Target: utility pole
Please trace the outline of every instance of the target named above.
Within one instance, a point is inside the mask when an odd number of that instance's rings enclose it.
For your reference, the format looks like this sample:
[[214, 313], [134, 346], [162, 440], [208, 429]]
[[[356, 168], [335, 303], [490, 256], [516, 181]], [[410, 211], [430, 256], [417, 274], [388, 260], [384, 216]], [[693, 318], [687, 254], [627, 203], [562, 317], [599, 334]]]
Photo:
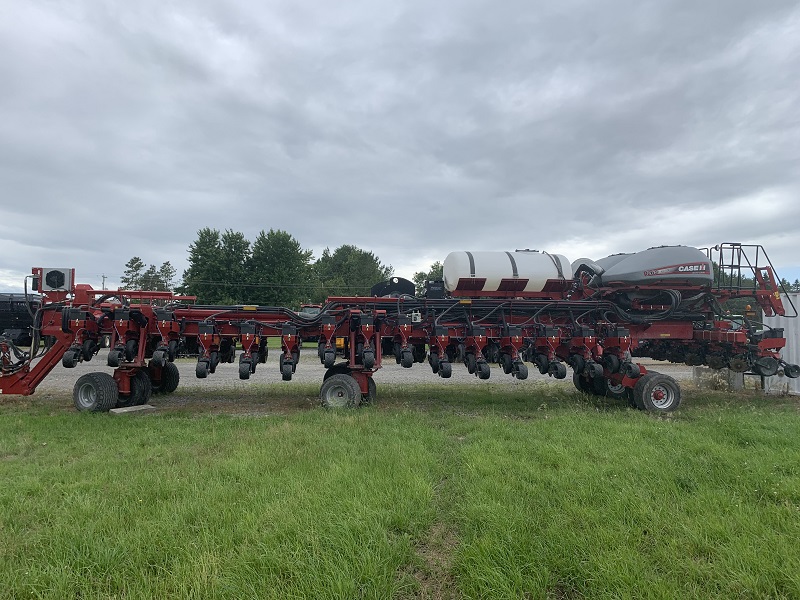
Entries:
[[106, 289], [105, 282], [107, 278], [108, 277], [104, 275], [106, 274], [102, 274], [102, 290], [104, 290]]

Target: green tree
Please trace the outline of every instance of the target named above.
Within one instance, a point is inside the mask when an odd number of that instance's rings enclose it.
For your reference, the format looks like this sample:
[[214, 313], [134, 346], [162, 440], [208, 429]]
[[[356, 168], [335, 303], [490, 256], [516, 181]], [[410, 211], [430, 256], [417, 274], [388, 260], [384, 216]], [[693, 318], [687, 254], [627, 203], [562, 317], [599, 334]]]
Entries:
[[437, 261], [432, 264], [427, 272], [417, 272], [414, 274], [412, 279], [415, 285], [417, 295], [421, 296], [425, 290], [426, 282], [430, 280], [441, 280], [443, 277], [443, 264], [439, 261]]
[[159, 278], [165, 287], [163, 289], [170, 291], [174, 289], [174, 280], [177, 273], [176, 269], [171, 264], [169, 261], [164, 261], [158, 271]]
[[198, 231], [197, 239], [189, 245], [189, 267], [183, 272], [183, 283], [180, 291], [185, 294], [198, 296], [198, 301], [204, 303], [220, 303], [224, 295], [222, 284], [225, 279], [221, 258], [222, 243], [219, 230], [206, 227]]
[[121, 285], [120, 289], [129, 290], [141, 289], [141, 282], [142, 276], [145, 270], [145, 264], [139, 256], [134, 256], [126, 263], [124, 272], [121, 278]]
[[268, 233], [261, 231], [253, 244], [249, 267], [249, 273], [251, 284], [248, 301], [253, 303], [277, 306], [297, 306], [311, 294], [311, 267], [312, 251], [303, 249], [298, 241], [286, 231], [270, 229]]
[[332, 254], [327, 247], [314, 265], [314, 271], [317, 281], [317, 286], [313, 296], [316, 301], [320, 302], [329, 296], [342, 296], [367, 295], [374, 284], [387, 280], [393, 275], [392, 265], [384, 266], [372, 252], [362, 250], [352, 245], [344, 245], [337, 248]]
[[242, 233], [231, 230], [226, 230], [221, 237], [220, 261], [223, 273], [222, 282], [222, 297], [219, 302], [225, 304], [244, 304], [246, 297], [249, 292], [248, 287], [249, 280], [248, 273], [248, 266], [251, 254], [250, 243]]
[[166, 289], [155, 266], [150, 264], [148, 268], [142, 276], [140, 282], [141, 286], [140, 289], [154, 291], [162, 291]]

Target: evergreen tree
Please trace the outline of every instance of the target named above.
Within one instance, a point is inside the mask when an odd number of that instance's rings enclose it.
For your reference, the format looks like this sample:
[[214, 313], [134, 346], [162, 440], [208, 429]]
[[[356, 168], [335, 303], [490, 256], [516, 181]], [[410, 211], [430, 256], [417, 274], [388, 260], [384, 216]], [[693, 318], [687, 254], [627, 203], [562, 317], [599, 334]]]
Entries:
[[326, 248], [319, 260], [315, 263], [314, 268], [315, 275], [318, 281], [316, 290], [313, 296], [316, 301], [321, 302], [328, 296], [340, 296], [369, 295], [372, 286], [391, 277], [393, 273], [392, 265], [384, 266], [372, 252], [362, 250], [352, 245], [342, 245], [332, 253]]
[[222, 285], [226, 277], [222, 266], [221, 255], [222, 245], [219, 230], [206, 227], [198, 231], [197, 239], [189, 246], [189, 266], [183, 273], [183, 283], [180, 291], [184, 294], [197, 296], [199, 302], [212, 304], [220, 303], [224, 295]]
[[142, 276], [145, 270], [145, 264], [139, 256], [134, 256], [126, 263], [124, 272], [121, 278], [121, 285], [120, 289], [127, 290], [132, 290], [141, 289], [141, 282]]
[[311, 291], [310, 281], [312, 252], [303, 249], [295, 238], [285, 231], [270, 229], [268, 233], [261, 231], [253, 244], [252, 253], [249, 265], [249, 273], [252, 284], [250, 288], [249, 302], [277, 306], [297, 306], [304, 300], [308, 298]]

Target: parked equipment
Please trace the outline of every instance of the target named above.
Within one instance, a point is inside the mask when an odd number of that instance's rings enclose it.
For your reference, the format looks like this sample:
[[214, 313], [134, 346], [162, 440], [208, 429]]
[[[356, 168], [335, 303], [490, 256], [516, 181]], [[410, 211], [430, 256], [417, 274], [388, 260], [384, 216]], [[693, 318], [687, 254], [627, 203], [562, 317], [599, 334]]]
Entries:
[[[387, 355], [406, 368], [427, 361], [433, 373], [448, 379], [456, 362], [481, 379], [491, 378], [490, 363], [497, 363], [507, 375], [526, 380], [530, 363], [542, 373], [562, 380], [571, 368], [574, 385], [584, 393], [625, 399], [642, 410], [667, 413], [680, 406], [681, 389], [672, 377], [649, 371], [633, 359], [638, 356], [770, 376], [782, 369], [786, 377], [800, 376], [800, 367], [784, 362], [780, 353], [786, 342], [782, 330], [759, 327], [748, 318], [727, 314], [719, 304], [734, 298], [753, 297], [766, 316], [786, 315], [774, 269], [762, 247], [725, 243], [703, 251], [679, 246], [655, 248], [631, 255], [617, 255], [594, 261], [585, 258], [570, 264], [564, 256], [527, 251], [511, 253], [453, 253], [443, 266], [446, 292], [420, 298], [402, 292], [402, 281], [386, 282], [387, 295], [367, 297], [330, 297], [316, 315], [297, 313], [287, 308], [255, 305], [205, 306], [167, 292], [98, 291], [76, 283], [72, 269], [32, 269], [43, 302], [34, 315], [32, 348], [26, 352], [8, 338], [0, 338], [0, 394], [30, 394], [59, 360], [67, 369], [94, 358], [105, 335], [111, 340], [107, 363], [114, 373], [89, 373], [79, 378], [72, 393], [78, 410], [98, 411], [146, 402], [152, 393], [172, 393], [179, 385], [179, 373], [173, 362], [181, 342], [197, 344], [196, 377], [203, 379], [213, 375], [220, 361], [233, 361], [238, 346], [239, 378], [248, 380], [267, 359], [267, 337], [280, 338], [279, 370], [284, 381], [290, 381], [298, 365], [301, 339], [317, 338], [318, 357], [325, 369], [320, 395], [323, 406], [357, 406], [376, 397], [374, 375]], [[337, 363], [337, 347], [344, 348], [345, 360]]]

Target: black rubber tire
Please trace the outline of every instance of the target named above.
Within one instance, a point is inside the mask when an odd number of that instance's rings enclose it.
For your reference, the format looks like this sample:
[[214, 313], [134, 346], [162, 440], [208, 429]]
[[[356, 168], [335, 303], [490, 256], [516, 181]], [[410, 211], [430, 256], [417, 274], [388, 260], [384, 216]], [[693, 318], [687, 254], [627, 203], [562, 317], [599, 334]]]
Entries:
[[157, 388], [154, 384], [153, 389], [153, 393], [166, 394], [173, 393], [178, 387], [180, 379], [180, 374], [177, 366], [173, 362], [168, 362], [161, 368], [161, 381]]
[[783, 365], [784, 375], [789, 378], [794, 379], [800, 377], [800, 366], [793, 364], [787, 363]]
[[403, 368], [411, 368], [415, 361], [414, 358], [413, 352], [409, 350], [403, 350], [401, 353], [401, 364]]
[[413, 356], [414, 362], [421, 363], [425, 362], [427, 356], [427, 352], [424, 344], [418, 344], [413, 346], [412, 354]]
[[219, 352], [215, 351], [211, 351], [209, 355], [208, 369], [210, 373], [215, 373], [216, 368], [219, 364], [220, 360]]
[[577, 371], [573, 369], [573, 374], [572, 378], [574, 386], [577, 390], [583, 393], [589, 393], [589, 382]]
[[323, 365], [328, 369], [334, 366], [336, 357], [335, 349], [329, 349], [325, 351], [324, 356]]
[[328, 409], [357, 407], [361, 401], [361, 391], [359, 386], [355, 379], [349, 375], [339, 373], [332, 376], [323, 381], [320, 392], [320, 398], [322, 406]]
[[446, 379], [452, 377], [452, 363], [448, 361], [444, 361], [439, 363], [438, 373], [441, 377]]
[[375, 363], [375, 353], [371, 350], [367, 350], [363, 352], [362, 359], [362, 363], [365, 369], [370, 370], [374, 367]]
[[489, 379], [491, 374], [491, 368], [489, 364], [485, 361], [478, 361], [476, 368], [476, 373], [479, 378], [483, 380]]
[[74, 368], [78, 363], [79, 351], [69, 349], [63, 354], [61, 363], [63, 367], [68, 368]]
[[131, 362], [137, 357], [138, 353], [138, 342], [135, 340], [128, 340], [125, 345], [124, 358], [126, 362]]
[[368, 394], [361, 394], [361, 405], [370, 404], [375, 401], [377, 392], [377, 387], [375, 382], [372, 377], [367, 377], [368, 385]]
[[526, 380], [528, 376], [528, 368], [523, 362], [519, 362], [514, 366], [516, 367], [514, 373], [517, 379], [522, 380]]
[[116, 407], [127, 407], [145, 404], [151, 398], [153, 387], [148, 372], [144, 370], [138, 370], [130, 379], [130, 393], [127, 395], [118, 395]]
[[475, 374], [477, 367], [477, 360], [474, 353], [467, 353], [465, 356], [464, 362], [468, 372], [471, 374]]
[[239, 366], [239, 378], [242, 380], [248, 380], [250, 376], [251, 372], [251, 368], [249, 358], [248, 360], [240, 361]]
[[340, 363], [327, 369], [325, 373], [323, 378], [323, 382], [325, 381], [334, 375], [341, 374], [345, 374], [349, 376], [351, 369], [347, 363]]
[[153, 352], [151, 360], [152, 364], [156, 367], [163, 367], [166, 361], [166, 352], [161, 350], [157, 350]]
[[503, 370], [504, 374], [511, 374], [513, 367], [513, 361], [511, 355], [502, 352], [499, 356], [499, 363]]
[[196, 369], [196, 377], [202, 379], [207, 378], [209, 371], [209, 363], [205, 360], [201, 360], [197, 362]]
[[115, 349], [109, 351], [107, 358], [107, 365], [113, 368], [118, 367], [121, 361], [122, 355], [122, 351]]
[[151, 380], [147, 371], [143, 369], [136, 372], [135, 376], [131, 380], [132, 391], [131, 396], [133, 399], [133, 405], [145, 405], [151, 398], [153, 389]]
[[438, 353], [432, 352], [428, 356], [428, 361], [431, 368], [434, 374], [436, 374], [439, 372], [440, 362], [439, 358]]
[[77, 380], [73, 389], [73, 401], [78, 411], [84, 412], [105, 412], [116, 406], [118, 398], [118, 390], [116, 382], [110, 374], [97, 372], [84, 374]]
[[548, 367], [548, 373], [552, 375], [556, 379], [562, 379], [566, 378], [567, 372], [566, 366], [563, 362], [557, 361], [553, 361]]
[[283, 381], [289, 381], [292, 379], [292, 375], [294, 371], [294, 364], [290, 361], [282, 363], [281, 368], [281, 375]]
[[638, 379], [632, 395], [637, 408], [648, 412], [659, 413], [665, 413], [674, 411], [679, 407], [681, 400], [681, 390], [676, 381], [671, 377], [654, 372], [650, 372]]
[[97, 352], [99, 348], [98, 344], [93, 340], [89, 339], [84, 341], [81, 350], [81, 354], [84, 361], [89, 361]]
[[178, 349], [178, 345], [179, 345], [177, 340], [170, 340], [168, 344], [167, 357], [169, 362], [173, 362], [177, 356]]

